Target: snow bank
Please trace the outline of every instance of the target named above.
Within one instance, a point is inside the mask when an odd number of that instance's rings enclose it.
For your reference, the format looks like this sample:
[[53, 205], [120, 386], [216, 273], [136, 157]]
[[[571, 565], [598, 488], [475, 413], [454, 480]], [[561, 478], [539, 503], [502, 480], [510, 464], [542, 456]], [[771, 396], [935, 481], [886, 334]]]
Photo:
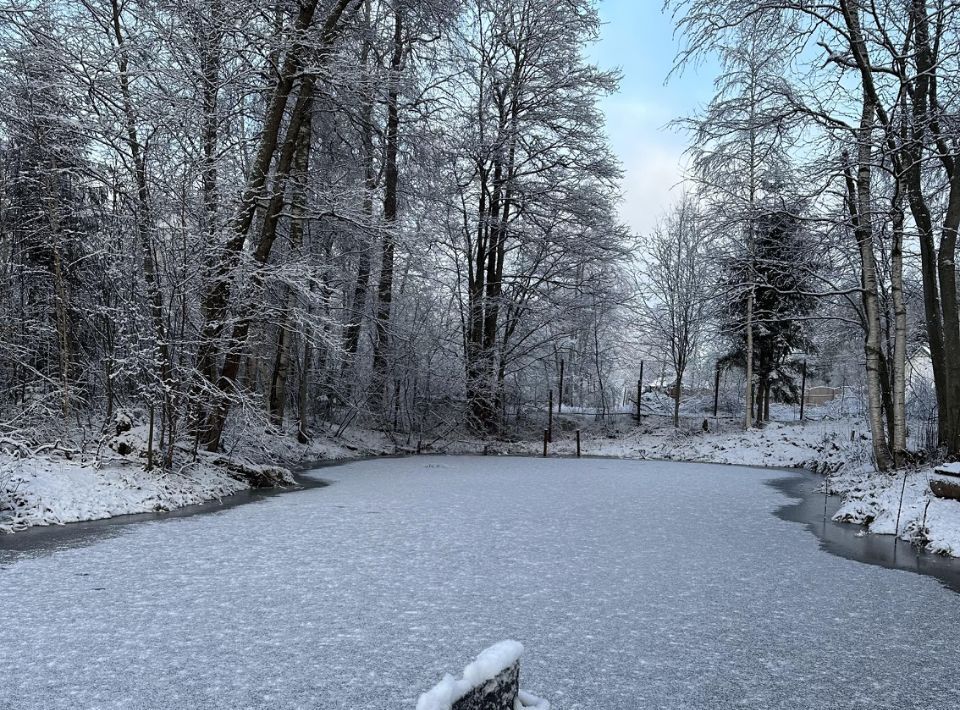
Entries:
[[525, 691], [521, 690], [518, 695], [519, 706], [514, 709], [519, 710], [523, 708], [530, 710], [550, 710], [550, 703], [547, 701]]
[[420, 696], [415, 710], [451, 710], [454, 704], [472, 690], [494, 679], [505, 670], [517, 663], [523, 651], [522, 643], [511, 640], [505, 640], [491, 646], [480, 653], [475, 660], [466, 666], [459, 680], [448, 674], [433, 688]]
[[145, 471], [142, 465], [120, 461], [99, 466], [93, 461], [76, 461], [44, 456], [22, 459], [0, 454], [0, 533], [21, 530], [31, 526], [57, 524], [106, 518], [126, 514], [166, 511], [219, 498], [245, 490], [250, 486], [219, 467], [206, 465], [190, 466], [177, 471]]
[[33, 526], [54, 525], [139, 513], [168, 511], [214, 500], [252, 488], [295, 483], [288, 468], [319, 460], [344, 460], [374, 454], [394, 453], [396, 447], [381, 434], [357, 430], [336, 438], [317, 436], [306, 446], [289, 437], [242, 432], [229, 442], [230, 455], [199, 453], [196, 457], [186, 448], [177, 450], [172, 470], [145, 470], [148, 430], [142, 411], [117, 410], [99, 440], [87, 440], [87, 445], [73, 448], [50, 444], [39, 447], [7, 438], [0, 440], [0, 534], [14, 532]]
[[939, 465], [936, 469], [936, 471], [955, 476], [960, 476], [960, 462], [950, 462]]
[[843, 503], [833, 518], [838, 521], [864, 525], [870, 533], [898, 536], [934, 553], [960, 557], [960, 501], [941, 499], [932, 494], [929, 483], [937, 476], [933, 470], [924, 469], [896, 474], [883, 474], [867, 470], [842, 471], [827, 482], [830, 492], [843, 495]]

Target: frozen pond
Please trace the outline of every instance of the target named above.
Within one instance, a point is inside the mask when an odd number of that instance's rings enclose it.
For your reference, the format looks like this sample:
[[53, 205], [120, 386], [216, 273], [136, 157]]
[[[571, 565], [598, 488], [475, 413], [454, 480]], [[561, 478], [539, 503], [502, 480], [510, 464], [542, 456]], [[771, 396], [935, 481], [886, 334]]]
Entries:
[[606, 460], [423, 457], [362, 462], [321, 471], [334, 485], [271, 498], [215, 513], [116, 527], [111, 536], [35, 556], [0, 551], [0, 708], [291, 708], [412, 710], [418, 694], [491, 643], [509, 637], [525, 643], [521, 685], [549, 699], [557, 710], [636, 710], [644, 708], [927, 708], [960, 706], [960, 618], [957, 595], [932, 578], [828, 555], [806, 527], [773, 515], [789, 498], [766, 482], [784, 473], [722, 466]]

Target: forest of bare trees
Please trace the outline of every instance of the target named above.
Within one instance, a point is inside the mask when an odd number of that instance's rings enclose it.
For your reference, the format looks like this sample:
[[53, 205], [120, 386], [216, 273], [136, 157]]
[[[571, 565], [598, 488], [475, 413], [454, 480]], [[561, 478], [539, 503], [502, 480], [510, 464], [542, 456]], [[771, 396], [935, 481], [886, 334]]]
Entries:
[[[960, 452], [960, 329], [955, 258], [957, 231], [960, 224], [960, 173], [956, 169], [960, 140], [956, 119], [960, 71], [957, 43], [960, 15], [951, 3], [921, 1], [868, 3], [854, 0], [810, 4], [799, 2], [678, 0], [669, 4], [685, 41], [676, 70], [688, 69], [707, 57], [719, 57], [722, 69], [715, 99], [700, 113], [683, 122], [692, 131], [694, 176], [717, 229], [754, 251], [758, 226], [776, 212], [789, 214], [807, 236], [806, 258], [794, 266], [807, 277], [787, 290], [817, 299], [815, 311], [801, 316], [843, 329], [846, 322], [862, 337], [861, 363], [875, 461], [880, 471], [905, 463], [907, 452], [907, 381], [918, 363], [930, 362], [936, 394], [937, 440], [948, 455]], [[751, 313], [762, 270], [754, 267], [740, 282], [746, 292], [747, 381], [756, 351], [749, 340], [766, 326]]]
[[1, 72], [8, 93], [0, 111], [0, 248], [3, 252], [0, 376], [4, 428], [47, 440], [98, 430], [121, 409], [151, 421], [151, 464], [170, 465], [176, 448], [219, 451], [242, 430], [288, 434], [306, 443], [320, 427], [337, 432], [354, 425], [411, 435], [467, 428], [481, 435], [504, 434], [528, 408], [543, 410], [548, 393], [603, 414], [631, 403], [640, 360], [659, 373], [648, 383], [673, 397], [672, 420], [679, 426], [683, 393], [702, 393], [722, 371], [740, 392], [737, 417], [748, 428], [769, 420], [771, 402], [796, 403], [801, 372], [843, 386], [850, 372], [861, 383], [876, 464], [884, 470], [908, 461], [909, 412], [926, 406], [917, 372], [930, 364], [936, 442], [947, 454], [960, 454], [960, 332], [955, 255], [960, 216], [958, 10], [933, 2], [669, 2], [682, 46], [674, 71], [693, 71], [703, 60], [720, 64], [712, 101], [673, 123], [689, 137], [689, 173], [652, 234], [630, 235], [617, 217], [621, 171], [606, 142], [599, 100], [617, 90], [618, 74], [586, 59], [601, 27], [595, 2], [534, 0], [304, 0], [260, 4], [245, 0], [35, 0], [8, 4], [0, 15]]
[[596, 310], [616, 306], [628, 242], [615, 214], [619, 170], [605, 143], [597, 100], [616, 88], [617, 76], [588, 64], [583, 51], [600, 29], [593, 3], [537, 0], [479, 0], [459, 3], [398, 0], [306, 0], [266, 3], [243, 0], [111, 0], [103, 2], [41, 0], [8, 5], [0, 15], [3, 83], [8, 89], [0, 117], [0, 244], [3, 254], [0, 366], [5, 427], [61, 436], [77, 427], [97, 429], [120, 407], [150, 415], [160, 462], [170, 463], [177, 445], [219, 450], [236, 427], [270, 428], [308, 438], [315, 426], [359, 424], [407, 432], [465, 423], [482, 432], [498, 432], [506, 411], [543, 391], [544, 365], [566, 350], [568, 381], [596, 379]]

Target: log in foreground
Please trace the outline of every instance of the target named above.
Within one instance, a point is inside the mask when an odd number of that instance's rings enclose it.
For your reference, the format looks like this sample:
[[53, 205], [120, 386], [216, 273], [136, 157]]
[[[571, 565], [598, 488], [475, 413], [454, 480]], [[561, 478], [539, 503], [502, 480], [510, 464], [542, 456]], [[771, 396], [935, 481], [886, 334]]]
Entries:
[[936, 497], [945, 499], [960, 500], [960, 481], [951, 481], [934, 478], [929, 479], [929, 486], [931, 491]]
[[461, 678], [457, 679], [448, 674], [429, 691], [421, 695], [417, 703], [416, 710], [539, 710], [549, 710], [549, 703], [519, 689], [519, 662], [523, 649], [519, 642], [507, 640], [496, 644], [486, 649], [471, 663], [465, 668]]

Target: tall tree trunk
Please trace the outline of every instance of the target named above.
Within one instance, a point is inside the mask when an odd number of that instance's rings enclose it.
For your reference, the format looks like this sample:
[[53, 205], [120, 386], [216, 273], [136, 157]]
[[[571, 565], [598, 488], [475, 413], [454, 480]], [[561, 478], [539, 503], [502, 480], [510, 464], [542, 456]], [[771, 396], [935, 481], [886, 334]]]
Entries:
[[905, 397], [906, 378], [907, 310], [903, 290], [903, 256], [904, 212], [902, 183], [898, 181], [892, 209], [891, 283], [891, 288], [894, 316], [893, 375], [892, 397], [893, 421], [891, 440], [894, 465], [902, 466], [907, 449], [906, 432]]
[[[175, 386], [172, 376], [172, 366], [165, 322], [163, 296], [160, 288], [154, 251], [154, 222], [152, 204], [147, 177], [146, 160], [139, 134], [134, 103], [129, 80], [129, 56], [121, 18], [121, 5], [119, 0], [111, 0], [111, 30], [117, 53], [118, 74], [124, 119], [125, 142], [132, 161], [136, 194], [137, 215], [135, 221], [140, 245], [142, 269], [150, 306], [150, 313], [159, 363], [158, 367], [164, 405], [163, 409], [166, 425], [171, 431], [175, 429], [172, 396]], [[168, 456], [163, 468], [169, 468], [173, 461]]]
[[674, 428], [679, 428], [680, 416], [680, 410], [682, 391], [683, 373], [678, 370], [676, 374], [676, 379], [674, 396], [673, 415], [672, 420]]
[[[298, 253], [302, 250], [304, 231], [307, 215], [307, 186], [312, 136], [312, 105], [307, 107], [307, 114], [301, 125], [292, 168], [292, 187], [290, 229], [289, 234], [292, 252]], [[290, 365], [290, 354], [292, 337], [291, 326], [291, 315], [296, 305], [297, 298], [294, 290], [286, 287], [286, 303], [278, 324], [277, 347], [272, 377], [269, 403], [271, 423], [282, 426], [287, 395], [287, 383]]]
[[874, 107], [869, 97], [864, 95], [860, 128], [858, 135], [858, 163], [856, 180], [849, 167], [845, 168], [849, 207], [860, 256], [862, 299], [864, 310], [866, 377], [868, 400], [868, 421], [871, 432], [874, 458], [878, 469], [882, 471], [888, 470], [893, 462], [888, 446], [883, 411], [880, 364], [882, 353], [878, 290], [871, 218], [871, 181], [872, 133], [875, 116]]
[[[353, 378], [351, 385], [356, 381], [358, 366], [356, 360], [363, 321], [366, 313], [367, 301], [371, 271], [370, 237], [365, 231], [358, 255], [357, 275], [353, 285], [351, 305], [348, 315], [348, 321], [344, 330], [344, 347], [345, 354], [342, 375], [351, 367]], [[361, 151], [364, 173], [364, 193], [362, 203], [362, 212], [370, 229], [374, 222], [373, 197], [377, 186], [378, 178], [374, 166], [374, 153], [373, 138], [374, 116], [373, 93], [369, 66], [370, 42], [367, 38], [362, 45], [360, 60], [367, 85], [363, 100], [361, 136]], [[371, 8], [369, 0], [365, 0], [365, 25], [369, 36]], [[348, 385], [344, 394], [347, 401], [352, 399], [352, 388]]]
[[61, 412], [65, 425], [70, 413], [72, 396], [71, 387], [72, 354], [69, 312], [69, 292], [63, 267], [62, 244], [63, 232], [60, 217], [58, 177], [55, 161], [52, 162], [42, 179], [43, 187], [43, 202], [51, 235], [52, 274], [54, 290], [54, 308], [57, 334], [58, 352], [58, 361], [61, 383]]
[[[267, 107], [256, 153], [226, 241], [207, 276], [207, 287], [201, 299], [203, 322], [197, 359], [199, 372], [219, 392], [203, 428], [202, 437], [208, 450], [217, 450], [230, 406], [229, 396], [240, 362], [236, 338], [246, 339], [250, 324], [247, 317], [234, 325], [230, 352], [226, 353], [220, 375], [214, 384], [209, 377], [215, 370], [220, 351], [220, 338], [226, 326], [231, 296], [231, 276], [238, 264], [258, 207], [264, 200], [270, 169], [280, 144], [280, 135], [289, 97], [302, 68], [303, 56], [307, 48], [302, 39], [312, 26], [318, 0], [301, 0], [291, 34], [296, 38], [281, 64]], [[359, 6], [356, 0], [336, 0], [317, 35], [317, 42], [310, 45], [317, 52], [316, 64], [322, 64], [329, 59], [329, 49], [339, 37], [348, 16]], [[291, 113], [283, 150], [274, 173], [274, 194], [270, 201], [270, 208], [281, 209], [275, 206], [278, 190], [282, 207], [282, 188], [289, 173], [295, 139], [304, 113], [298, 105]], [[254, 256], [262, 264], [268, 259], [275, 234], [262, 235]], [[301, 85], [311, 85], [317, 79], [314, 72], [300, 78]], [[272, 215], [268, 211], [267, 220], [278, 219], [280, 214]], [[298, 104], [306, 97], [301, 89]]]
[[298, 390], [298, 440], [301, 444], [305, 444], [309, 441], [308, 414], [309, 410], [308, 401], [309, 380], [313, 357], [312, 344], [312, 329], [309, 325], [304, 329], [303, 340], [303, 351]]
[[[282, 217], [287, 185], [299, 140], [301, 128], [312, 110], [314, 87], [317, 75], [311, 74], [303, 77], [295, 106], [291, 114], [272, 187], [272, 193], [264, 215], [257, 244], [253, 254], [253, 262], [262, 265], [267, 262], [277, 235], [277, 227]], [[205, 434], [205, 445], [210, 452], [218, 450], [232, 399], [239, 394], [236, 383], [253, 317], [250, 307], [233, 325], [217, 384], [218, 396], [208, 418]], [[261, 272], [255, 271], [251, 277], [250, 300], [254, 301], [263, 288]]]
[[746, 411], [744, 428], [748, 430], [753, 426], [753, 386], [754, 376], [753, 367], [754, 361], [753, 325], [754, 291], [752, 269], [751, 265], [751, 282], [747, 302], [746, 321], [745, 368], [746, 392], [745, 411]]
[[863, 81], [861, 115], [857, 138], [856, 179], [849, 167], [845, 164], [845, 178], [848, 195], [848, 205], [860, 254], [862, 299], [864, 309], [865, 331], [864, 345], [868, 402], [868, 421], [871, 431], [873, 452], [877, 468], [882, 471], [890, 469], [893, 463], [884, 422], [881, 376], [882, 341], [879, 302], [879, 291], [873, 242], [872, 197], [872, 164], [874, 148], [873, 134], [878, 112], [878, 103], [870, 72], [867, 47], [860, 24], [860, 7], [863, 0], [841, 0], [841, 7], [849, 33], [851, 50], [860, 68]]
[[398, 200], [399, 88], [399, 81], [404, 52], [403, 15], [400, 2], [395, 2], [394, 7], [394, 29], [392, 53], [390, 67], [390, 87], [388, 92], [384, 176], [384, 201], [383, 205], [385, 226], [383, 231], [380, 274], [377, 289], [377, 306], [373, 360], [373, 372], [370, 389], [370, 402], [373, 409], [379, 412], [384, 411], [386, 397], [388, 358], [390, 347], [390, 323], [392, 308], [395, 245], [394, 234], [397, 222]]

